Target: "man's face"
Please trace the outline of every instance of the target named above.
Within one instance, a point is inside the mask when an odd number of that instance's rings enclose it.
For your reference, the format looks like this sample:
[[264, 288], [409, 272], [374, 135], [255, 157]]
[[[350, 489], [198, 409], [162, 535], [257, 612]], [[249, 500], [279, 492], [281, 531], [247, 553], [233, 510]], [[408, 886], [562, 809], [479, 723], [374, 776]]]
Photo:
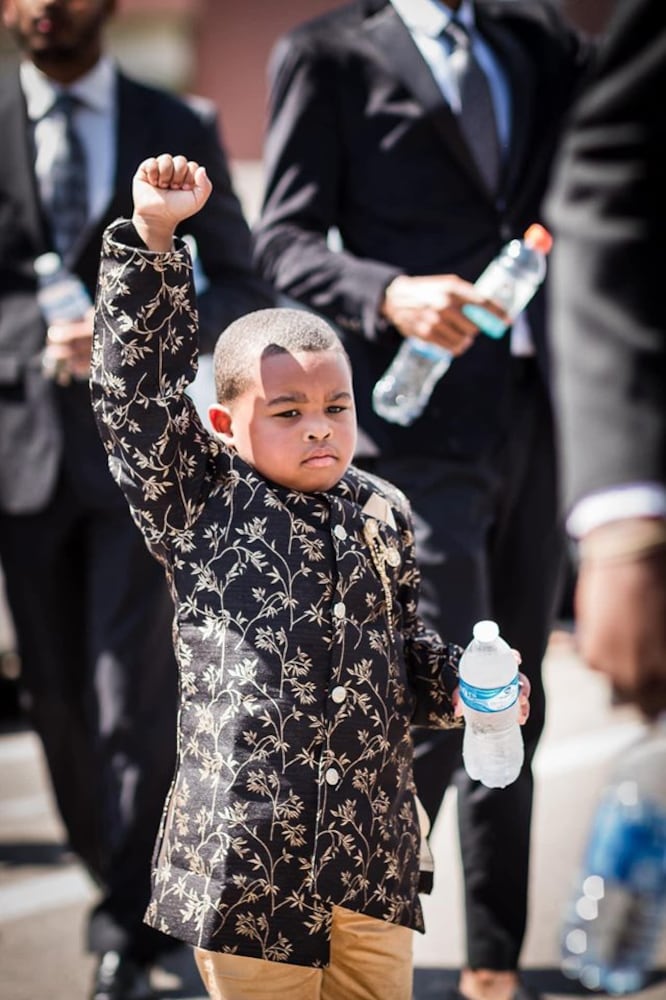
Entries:
[[104, 24], [114, 9], [114, 0], [3, 0], [3, 21], [23, 52], [34, 60], [37, 65], [66, 63], [70, 61], [78, 61], [88, 55], [97, 57], [101, 43], [101, 34]]
[[210, 409], [211, 424], [220, 435], [247, 462], [266, 478], [288, 488], [305, 492], [327, 491], [340, 480], [351, 462], [356, 442], [356, 422], [350, 369], [344, 355], [336, 350], [275, 354], [257, 360], [252, 385], [227, 407], [215, 406]]

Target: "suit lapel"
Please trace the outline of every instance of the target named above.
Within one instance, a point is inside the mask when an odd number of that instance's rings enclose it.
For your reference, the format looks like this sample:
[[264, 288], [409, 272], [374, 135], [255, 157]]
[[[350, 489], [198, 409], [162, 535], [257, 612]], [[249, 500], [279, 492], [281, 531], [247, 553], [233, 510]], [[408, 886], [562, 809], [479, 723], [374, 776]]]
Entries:
[[382, 61], [390, 66], [392, 72], [421, 105], [436, 132], [444, 143], [450, 156], [454, 158], [475, 183], [481, 195], [487, 200], [491, 197], [480, 175], [457, 122], [436, 81], [403, 22], [389, 2], [378, 10], [373, 12], [362, 26], [368, 41], [381, 53]]
[[[4, 77], [0, 100], [0, 133], [3, 138], [3, 154], [0, 158], [0, 190], [13, 192], [11, 202], [19, 207], [29, 242], [36, 247], [47, 249], [48, 239], [46, 226], [41, 212], [34, 171], [33, 156], [26, 108], [18, 76]], [[8, 224], [16, 225], [16, 220], [7, 220]]]
[[138, 90], [128, 78], [119, 73], [118, 80], [118, 147], [115, 191], [127, 190], [139, 164], [149, 153], [155, 155], [157, 152], [151, 139], [152, 127], [150, 120], [145, 117]]
[[118, 72], [117, 81], [116, 159], [112, 198], [101, 218], [105, 226], [120, 214], [127, 212], [127, 207], [131, 194], [131, 181], [140, 162], [146, 157], [155, 153], [156, 149], [155, 144], [152, 140], [153, 130], [151, 121], [146, 118], [141, 97], [142, 91], [128, 78]]

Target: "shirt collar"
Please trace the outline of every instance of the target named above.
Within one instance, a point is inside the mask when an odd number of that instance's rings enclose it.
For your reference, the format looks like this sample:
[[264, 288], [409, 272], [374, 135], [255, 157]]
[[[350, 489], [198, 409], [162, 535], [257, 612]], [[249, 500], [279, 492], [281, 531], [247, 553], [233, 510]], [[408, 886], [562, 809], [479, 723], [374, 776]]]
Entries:
[[23, 61], [20, 66], [20, 83], [26, 99], [28, 116], [31, 121], [38, 121], [49, 112], [57, 96], [64, 91], [76, 96], [85, 106], [103, 114], [112, 112], [115, 99], [115, 87], [117, 71], [114, 61], [109, 56], [103, 56], [92, 69], [66, 88], [56, 83], [29, 61]]
[[475, 20], [472, 0], [463, 0], [456, 12], [439, 0], [391, 0], [392, 5], [410, 32], [423, 34], [435, 38], [439, 36], [453, 17], [470, 30], [474, 28]]

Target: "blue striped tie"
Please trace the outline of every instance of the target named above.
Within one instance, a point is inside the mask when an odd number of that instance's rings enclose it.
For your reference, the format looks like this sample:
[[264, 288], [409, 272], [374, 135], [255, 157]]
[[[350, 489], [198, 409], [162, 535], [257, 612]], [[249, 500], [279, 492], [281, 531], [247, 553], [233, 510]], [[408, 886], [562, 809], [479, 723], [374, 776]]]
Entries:
[[58, 96], [52, 110], [62, 119], [61, 137], [53, 159], [51, 178], [51, 194], [44, 207], [50, 223], [55, 247], [62, 258], [67, 258], [86, 226], [88, 214], [87, 170], [85, 153], [82, 142], [73, 126], [74, 111], [81, 101], [69, 94], [63, 93]]
[[493, 193], [497, 190], [500, 172], [500, 152], [495, 115], [490, 89], [486, 75], [473, 54], [470, 37], [465, 26], [452, 18], [442, 33], [453, 46], [448, 60], [458, 87], [461, 107], [459, 123], [479, 171], [489, 191]]

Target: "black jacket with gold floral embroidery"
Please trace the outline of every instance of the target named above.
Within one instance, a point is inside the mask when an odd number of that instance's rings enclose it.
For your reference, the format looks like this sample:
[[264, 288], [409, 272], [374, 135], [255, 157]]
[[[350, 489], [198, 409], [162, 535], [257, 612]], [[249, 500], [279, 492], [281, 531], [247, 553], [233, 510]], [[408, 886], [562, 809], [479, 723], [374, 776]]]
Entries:
[[327, 965], [331, 908], [336, 905], [423, 930], [418, 894], [420, 835], [413, 789], [410, 725], [453, 726], [451, 697], [460, 650], [425, 629], [417, 614], [418, 578], [408, 503], [395, 488], [352, 467], [329, 493], [303, 494], [270, 483], [206, 433], [185, 391], [196, 370], [197, 324], [187, 250], [158, 255], [139, 247], [134, 228], [120, 221], [106, 230], [98, 295], [92, 386], [94, 408], [112, 471], [152, 552], [165, 566], [175, 604], [175, 639], [181, 690], [178, 763], [156, 847], [152, 899], [146, 919], [154, 927], [199, 947], [303, 965]]

